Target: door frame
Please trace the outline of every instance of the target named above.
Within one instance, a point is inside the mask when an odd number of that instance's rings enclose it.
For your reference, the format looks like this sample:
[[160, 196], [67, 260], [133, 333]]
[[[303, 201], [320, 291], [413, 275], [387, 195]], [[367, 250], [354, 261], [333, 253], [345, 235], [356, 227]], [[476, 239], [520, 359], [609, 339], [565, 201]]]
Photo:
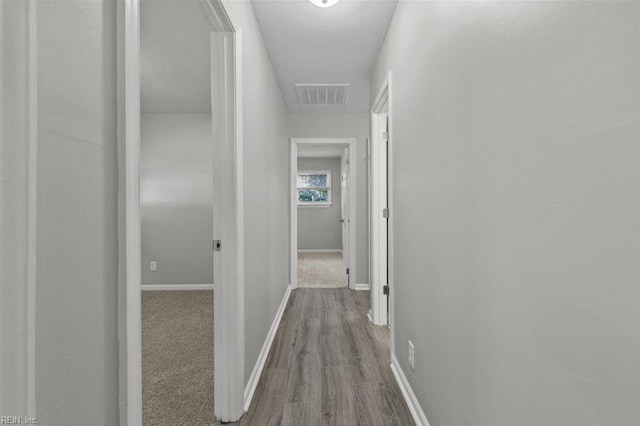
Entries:
[[292, 290], [298, 288], [297, 266], [298, 236], [297, 227], [298, 219], [297, 192], [296, 188], [297, 184], [297, 159], [298, 145], [345, 145], [349, 151], [349, 177], [350, 181], [349, 208], [349, 230], [348, 234], [349, 242], [348, 250], [349, 254], [349, 288], [356, 289], [356, 216], [355, 212], [356, 208], [356, 138], [291, 138], [291, 145], [290, 168], [290, 183], [291, 251], [290, 270]]
[[[393, 298], [394, 290], [391, 286], [393, 275], [393, 195], [392, 142], [393, 138], [391, 90], [391, 72], [389, 72], [380, 87], [371, 109], [371, 155], [370, 159], [371, 179], [370, 214], [371, 255], [370, 264], [371, 290], [371, 321], [377, 325], [393, 324]], [[385, 166], [383, 151], [385, 147], [381, 129], [382, 120], [386, 116], [387, 122], [387, 139], [389, 140], [386, 161], [387, 173], [385, 182], [385, 176], [381, 176], [380, 169]], [[387, 207], [390, 213], [387, 222], [382, 215], [384, 194], [387, 199]], [[388, 296], [384, 295], [383, 286], [386, 284], [390, 286], [390, 292]], [[384, 279], [382, 275], [389, 276], [388, 282]], [[388, 238], [383, 237], [386, 229]], [[393, 335], [390, 341], [393, 347]], [[387, 249], [383, 250], [385, 244]]]
[[[345, 147], [341, 156], [340, 157], [340, 177], [341, 195], [340, 199], [341, 215], [341, 234], [343, 262], [343, 268], [346, 262], [344, 256], [345, 248], [345, 240], [347, 244], [347, 253], [349, 253], [349, 238], [350, 222], [347, 217], [347, 228], [346, 237], [345, 239], [344, 225], [344, 204], [346, 204], [346, 209], [349, 213], [351, 209], [351, 204], [348, 198], [351, 192], [351, 186], [349, 170], [350, 170], [350, 159], [348, 147]], [[350, 276], [345, 274], [347, 288], [350, 283]], [[343, 173], [345, 166], [347, 169], [347, 176], [343, 181]], [[349, 189], [345, 192], [345, 187]], [[345, 185], [342, 184], [346, 181]]]
[[[214, 196], [219, 202], [214, 204], [214, 239], [222, 240], [222, 251], [214, 253], [215, 270], [214, 333], [215, 416], [219, 421], [229, 422], [238, 420], [244, 412], [244, 286], [242, 122], [241, 31], [229, 0], [192, 0], [198, 5], [211, 29], [211, 59], [216, 68], [212, 68], [212, 101], [212, 116], [221, 118], [212, 120], [214, 155]], [[140, 167], [140, 0], [123, 0], [118, 2], [118, 122], [120, 178], [119, 211], [121, 260], [119, 321], [120, 329], [121, 425], [142, 426], [141, 256]]]

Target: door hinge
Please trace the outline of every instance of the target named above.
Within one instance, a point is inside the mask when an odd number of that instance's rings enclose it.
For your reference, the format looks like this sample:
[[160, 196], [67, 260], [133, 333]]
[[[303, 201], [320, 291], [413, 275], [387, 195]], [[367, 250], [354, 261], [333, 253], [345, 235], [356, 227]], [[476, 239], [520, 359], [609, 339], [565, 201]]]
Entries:
[[350, 273], [350, 268], [346, 268], [346, 274], [349, 275]]
[[383, 218], [389, 218], [389, 208], [383, 208], [382, 215], [383, 213]]
[[389, 295], [389, 285], [384, 285], [383, 288], [383, 294], [385, 295]]
[[388, 132], [386, 131], [384, 132], [383, 132], [382, 136], [385, 141], [388, 141]]
[[217, 251], [217, 252], [221, 251], [221, 240], [213, 240], [213, 251]]

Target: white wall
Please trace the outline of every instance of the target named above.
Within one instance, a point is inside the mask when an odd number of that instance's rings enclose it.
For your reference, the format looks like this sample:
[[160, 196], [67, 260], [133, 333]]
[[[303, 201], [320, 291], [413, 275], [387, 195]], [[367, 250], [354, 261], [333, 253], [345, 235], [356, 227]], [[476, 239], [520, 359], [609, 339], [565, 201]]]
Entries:
[[342, 217], [341, 194], [341, 167], [340, 158], [298, 158], [297, 163], [298, 171], [319, 170], [331, 170], [331, 186], [332, 202], [331, 206], [312, 207], [306, 206], [299, 206], [297, 210], [298, 218], [298, 250], [321, 249], [342, 249], [342, 226], [339, 221]]
[[250, 2], [233, 2], [232, 6], [236, 13], [242, 30], [244, 177], [245, 286], [244, 290], [245, 312], [245, 376], [248, 380], [290, 280], [290, 212], [289, 179], [290, 168], [287, 112]]
[[[212, 240], [213, 236], [213, 148], [211, 114], [143, 114], [141, 118], [141, 188], [142, 256], [142, 284], [213, 284]], [[150, 271], [150, 261], [157, 261], [157, 271]]]
[[[432, 426], [631, 425], [640, 420], [640, 285], [640, 147], [639, 2], [477, 2], [400, 2], [373, 74], [371, 92], [374, 96], [388, 70], [393, 71], [392, 132], [394, 171], [395, 273], [392, 277], [396, 354]], [[415, 372], [408, 367], [407, 340], [415, 342]]]
[[356, 236], [356, 278], [359, 283], [369, 283], [369, 263], [368, 258], [369, 254], [368, 207], [368, 165], [366, 140], [369, 136], [369, 114], [331, 114], [312, 113], [308, 114], [289, 114], [290, 137], [295, 138], [356, 138], [356, 157], [355, 161], [356, 167], [356, 219], [357, 223]]
[[116, 103], [116, 1], [32, 1], [37, 9], [37, 85], [38, 121], [37, 144], [36, 343], [36, 403], [38, 424], [47, 425], [79, 424], [118, 425], [118, 303], [118, 183]]

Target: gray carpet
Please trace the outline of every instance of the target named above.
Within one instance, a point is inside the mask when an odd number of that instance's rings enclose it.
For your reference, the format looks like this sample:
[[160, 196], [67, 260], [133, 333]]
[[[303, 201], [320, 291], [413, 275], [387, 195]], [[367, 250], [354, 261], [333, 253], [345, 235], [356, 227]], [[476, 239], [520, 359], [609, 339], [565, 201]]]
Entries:
[[169, 425], [214, 425], [213, 328], [213, 291], [142, 291], [142, 358], [143, 390], [143, 422], [144, 426]]
[[298, 286], [302, 288], [337, 288], [346, 286], [344, 278], [342, 253], [336, 252], [298, 252]]

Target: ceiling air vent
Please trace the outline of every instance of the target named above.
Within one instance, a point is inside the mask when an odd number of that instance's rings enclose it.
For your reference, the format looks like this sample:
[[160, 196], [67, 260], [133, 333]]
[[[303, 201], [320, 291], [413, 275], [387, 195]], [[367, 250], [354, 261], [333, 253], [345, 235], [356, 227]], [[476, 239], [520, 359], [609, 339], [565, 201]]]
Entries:
[[295, 84], [295, 87], [299, 103], [302, 105], [342, 105], [346, 104], [349, 87], [349, 84]]

